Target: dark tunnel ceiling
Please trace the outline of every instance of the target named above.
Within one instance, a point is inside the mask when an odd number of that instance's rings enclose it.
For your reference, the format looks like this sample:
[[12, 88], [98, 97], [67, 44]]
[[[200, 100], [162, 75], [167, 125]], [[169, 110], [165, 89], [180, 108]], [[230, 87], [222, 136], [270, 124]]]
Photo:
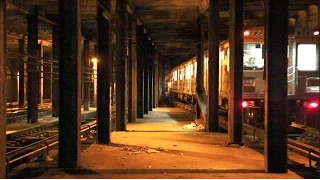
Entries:
[[[208, 24], [208, 0], [129, 0], [130, 9], [135, 10], [141, 23], [143, 24], [151, 39], [155, 45], [162, 58], [166, 60], [166, 70], [196, 55], [196, 34], [197, 14], [198, 10], [203, 13], [205, 18], [204, 22], [205, 36], [207, 40]], [[58, 5], [58, 0], [7, 0], [7, 48], [13, 51], [17, 51], [18, 45], [18, 39], [27, 34], [27, 23], [26, 16], [32, 9], [34, 4], [39, 6], [39, 38], [51, 42], [52, 27], [51, 23], [57, 23]], [[80, 0], [81, 14], [81, 19], [82, 25], [81, 30], [84, 37], [89, 38], [95, 41], [97, 33], [96, 22], [96, 0]], [[264, 9], [263, 0], [244, 0], [245, 4], [245, 10], [244, 14], [246, 27], [263, 25], [263, 13]], [[228, 9], [229, 0], [219, 0], [220, 10], [220, 21], [221, 25], [220, 29], [221, 39], [226, 39], [228, 36]], [[298, 10], [306, 10], [309, 5], [318, 5], [320, 0], [290, 0], [289, 13], [291, 17], [295, 15]], [[115, 4], [115, 0], [112, 0], [113, 7]]]

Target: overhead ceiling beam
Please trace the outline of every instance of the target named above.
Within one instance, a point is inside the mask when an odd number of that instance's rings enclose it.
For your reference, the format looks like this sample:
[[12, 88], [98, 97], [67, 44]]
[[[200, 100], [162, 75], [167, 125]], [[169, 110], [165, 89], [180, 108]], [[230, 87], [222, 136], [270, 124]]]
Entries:
[[[13, 0], [7, 0], [6, 4], [7, 2], [7, 6], [8, 5], [26, 14], [30, 14], [30, 12], [29, 11], [31, 10], [25, 10], [27, 9], [21, 8], [21, 7], [14, 4]], [[50, 24], [55, 25], [57, 25], [57, 23], [52, 21], [41, 15], [38, 15], [38, 19]]]

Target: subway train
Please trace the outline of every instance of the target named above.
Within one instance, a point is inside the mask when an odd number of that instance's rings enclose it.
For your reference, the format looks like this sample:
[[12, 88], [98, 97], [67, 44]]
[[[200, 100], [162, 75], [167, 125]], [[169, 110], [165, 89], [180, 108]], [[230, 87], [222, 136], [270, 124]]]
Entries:
[[[313, 30], [300, 27], [289, 27], [288, 40], [288, 66], [287, 70], [288, 100], [288, 116], [289, 124], [294, 123], [310, 127], [320, 128], [319, 109], [319, 96], [320, 88], [319, 65], [320, 41], [319, 30]], [[244, 31], [243, 62], [243, 121], [248, 124], [263, 128], [264, 124], [264, 94], [265, 90], [264, 69], [264, 27], [259, 27]], [[196, 104], [196, 99], [195, 95], [196, 89], [196, 71], [197, 67], [196, 56], [173, 68], [167, 76], [167, 87], [169, 95], [180, 101], [194, 105]], [[218, 45], [220, 50], [219, 57], [219, 111], [223, 112], [227, 112], [228, 107], [229, 85], [229, 43], [226, 39]], [[208, 92], [208, 51], [204, 51], [204, 86], [205, 98], [207, 98]]]

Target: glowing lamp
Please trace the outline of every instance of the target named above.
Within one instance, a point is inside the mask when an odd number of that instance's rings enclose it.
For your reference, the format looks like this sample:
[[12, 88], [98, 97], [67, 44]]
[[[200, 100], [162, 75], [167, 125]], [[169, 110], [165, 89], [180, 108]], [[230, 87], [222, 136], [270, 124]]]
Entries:
[[244, 35], [246, 36], [250, 35], [250, 32], [246, 30], [245, 32], [244, 30]]
[[93, 58], [90, 60], [94, 63], [97, 63], [98, 61], [98, 59], [97, 58]]
[[313, 35], [314, 34], [316, 36], [320, 35], [319, 34], [319, 31], [314, 31]]
[[242, 104], [243, 109], [244, 108], [248, 107], [248, 102], [247, 101], [243, 101]]

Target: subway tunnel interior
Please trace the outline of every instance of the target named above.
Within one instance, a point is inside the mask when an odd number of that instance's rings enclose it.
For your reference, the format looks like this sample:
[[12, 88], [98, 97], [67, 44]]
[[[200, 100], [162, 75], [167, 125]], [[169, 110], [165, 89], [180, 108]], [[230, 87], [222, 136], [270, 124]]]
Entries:
[[[4, 63], [5, 83], [5, 96], [6, 110], [6, 118], [13, 118], [23, 113], [27, 114], [27, 123], [37, 123], [40, 117], [38, 113], [48, 110], [54, 116], [70, 117], [79, 120], [79, 122], [64, 122], [61, 126], [71, 124], [65, 131], [80, 127], [81, 123], [79, 117], [81, 109], [88, 110], [105, 106], [109, 107], [107, 111], [96, 109], [101, 112], [94, 117], [110, 118], [110, 125], [102, 122], [101, 126], [112, 131], [126, 131], [126, 123], [134, 123], [139, 118], [145, 117], [153, 108], [166, 105], [168, 98], [168, 85], [172, 69], [185, 62], [197, 56], [197, 47], [200, 43], [204, 51], [209, 49], [210, 19], [209, 0], [124, 0], [120, 1], [112, 0], [108, 1], [98, 0], [73, 0], [78, 3], [78, 7], [69, 7], [71, 12], [78, 12], [78, 17], [70, 17], [70, 22], [77, 21], [78, 25], [69, 24], [77, 36], [77, 41], [72, 41], [73, 37], [66, 35], [62, 40], [57, 35], [61, 29], [69, 26], [65, 21], [64, 27], [59, 26], [64, 17], [59, 14], [59, 0], [5, 0], [5, 56]], [[319, 0], [288, 0], [288, 24], [319, 31]], [[265, 27], [265, 13], [267, 6], [267, 1], [255, 0], [243, 0], [243, 30]], [[220, 43], [230, 38], [230, 2], [226, 0], [219, 0], [214, 2], [219, 6], [219, 27], [218, 38]], [[61, 50], [61, 41], [70, 41], [74, 43], [64, 47], [65, 53], [76, 46], [76, 51], [65, 57], [71, 61], [60, 66]], [[59, 112], [59, 103], [65, 100], [59, 97], [76, 96], [72, 99], [66, 99], [61, 107], [66, 107], [70, 104], [75, 104], [67, 110], [71, 113], [65, 111]], [[100, 141], [106, 144], [110, 139], [110, 132], [103, 132], [104, 137]], [[61, 151], [69, 151], [80, 144], [72, 143]], [[73, 72], [71, 66], [76, 56], [78, 70]], [[65, 89], [63, 96], [59, 96], [59, 86], [64, 88], [69, 87], [70, 93]], [[65, 167], [74, 163], [74, 159], [69, 160], [64, 157]], [[66, 74], [59, 74], [60, 67], [71, 70], [65, 70]], [[64, 77], [69, 80], [59, 84], [59, 79]], [[98, 95], [103, 91], [108, 93], [102, 95], [103, 101]], [[77, 83], [73, 85], [72, 77], [78, 79]], [[78, 153], [76, 147], [72, 153], [77, 157]], [[107, 62], [102, 61], [100, 57], [109, 58]], [[102, 31], [107, 31], [107, 35], [99, 35]], [[109, 83], [98, 82], [100, 78]], [[64, 11], [66, 17], [72, 13]], [[109, 39], [109, 44], [101, 40]], [[68, 78], [68, 73], [73, 74]], [[76, 75], [71, 73], [80, 73]]]

